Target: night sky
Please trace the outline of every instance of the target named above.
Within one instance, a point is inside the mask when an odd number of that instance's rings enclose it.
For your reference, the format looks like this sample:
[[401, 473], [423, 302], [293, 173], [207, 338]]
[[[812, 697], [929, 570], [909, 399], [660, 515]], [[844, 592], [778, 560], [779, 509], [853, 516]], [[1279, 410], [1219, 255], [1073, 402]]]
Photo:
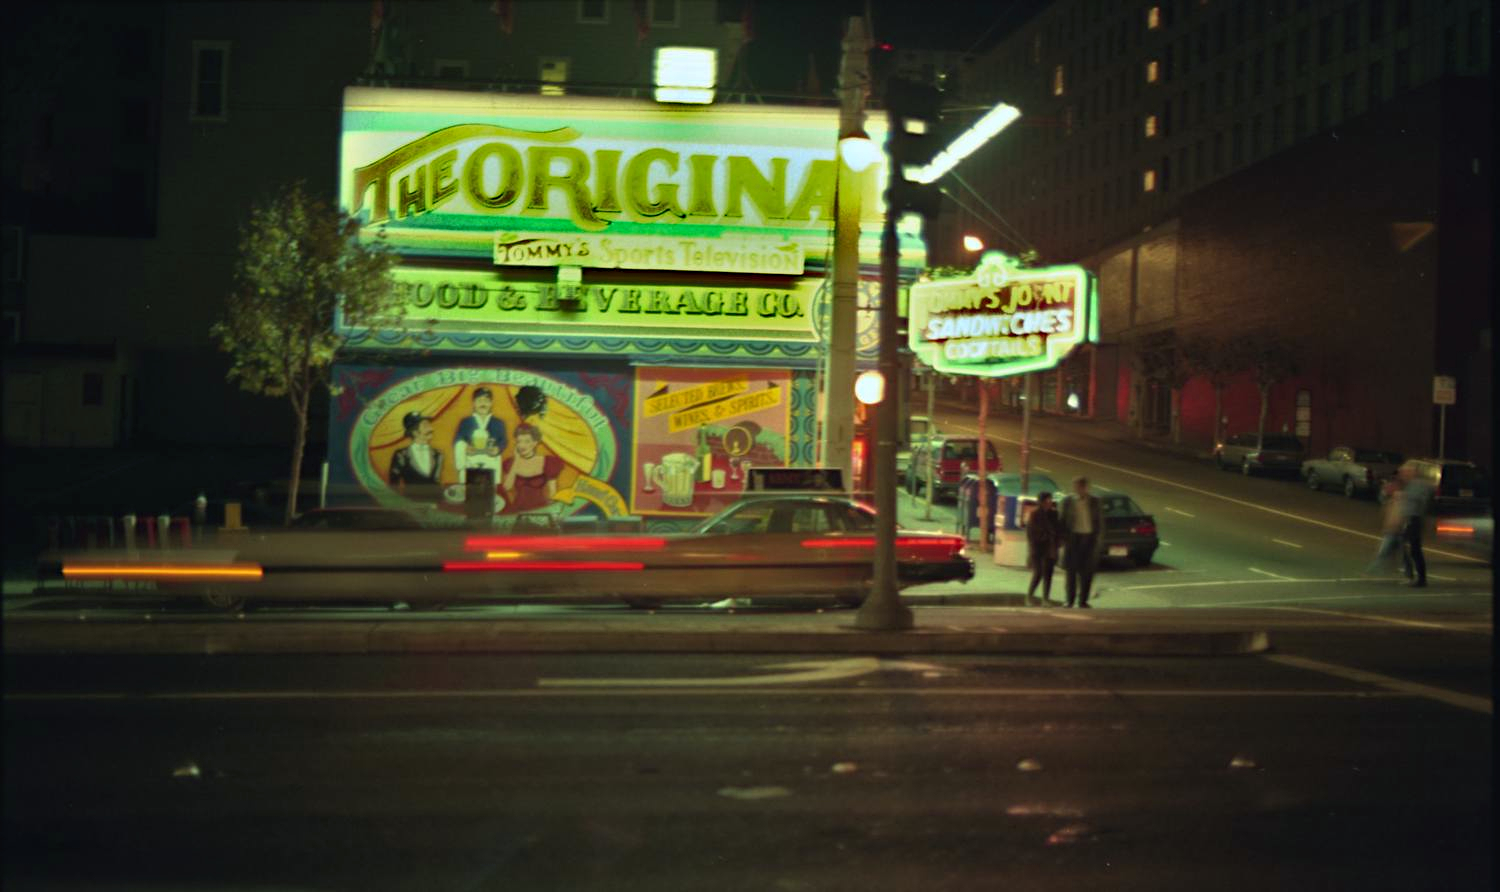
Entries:
[[754, 87], [763, 94], [798, 93], [810, 80], [809, 70], [815, 65], [820, 91], [829, 97], [836, 83], [843, 23], [848, 16], [869, 13], [873, 21], [875, 43], [890, 43], [894, 49], [947, 49], [982, 52], [1027, 21], [1046, 4], [1045, 0], [997, 0], [993, 2], [956, 2], [952, 0], [837, 0], [833, 2], [809, 2], [805, 0], [753, 0], [753, 26], [756, 38], [750, 49], [750, 75]]

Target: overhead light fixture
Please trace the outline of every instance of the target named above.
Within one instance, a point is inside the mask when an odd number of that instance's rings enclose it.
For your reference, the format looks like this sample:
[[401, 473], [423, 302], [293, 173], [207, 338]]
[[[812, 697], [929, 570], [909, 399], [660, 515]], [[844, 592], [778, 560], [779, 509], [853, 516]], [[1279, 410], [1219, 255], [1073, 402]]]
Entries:
[[1020, 110], [1003, 102], [992, 109], [924, 166], [905, 170], [903, 175], [912, 182], [928, 184], [936, 181], [1006, 127], [1020, 117]]
[[717, 50], [710, 48], [688, 47], [658, 47], [655, 52], [654, 77], [654, 97], [657, 102], [689, 104], [711, 104], [714, 99], [717, 70]]

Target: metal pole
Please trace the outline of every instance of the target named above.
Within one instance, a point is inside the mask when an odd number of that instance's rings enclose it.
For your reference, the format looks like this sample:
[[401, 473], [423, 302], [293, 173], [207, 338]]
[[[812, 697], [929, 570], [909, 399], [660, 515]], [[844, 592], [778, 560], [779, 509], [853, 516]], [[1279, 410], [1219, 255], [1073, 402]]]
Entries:
[[[881, 296], [878, 314], [879, 328], [879, 370], [886, 382], [885, 397], [876, 407], [876, 443], [874, 471], [876, 511], [876, 541], [872, 589], [856, 614], [853, 627], [861, 630], [890, 631], [911, 629], [914, 625], [913, 612], [900, 601], [895, 550], [896, 526], [895, 458], [898, 438], [898, 413], [893, 384], [898, 371], [897, 332], [898, 245], [895, 225], [896, 211], [888, 210], [884, 223], [881, 246]], [[929, 488], [935, 482], [929, 477]]]
[[[925, 452], [927, 486], [924, 494], [925, 498], [923, 520], [928, 521], [932, 520], [934, 468], [933, 451], [930, 447], [931, 435], [935, 425], [935, 392], [937, 384], [937, 377], [935, 373], [930, 373], [926, 376], [927, 386], [928, 447]], [[908, 469], [910, 474], [914, 469]]]
[[986, 433], [988, 412], [989, 380], [984, 378], [978, 379], [979, 399], [977, 451], [978, 487], [977, 498], [980, 536], [979, 543], [982, 551], [988, 551], [990, 546], [988, 518], [989, 503], [987, 481], [986, 454], [987, 437]]
[[1446, 403], [1440, 406], [1440, 431], [1438, 457], [1442, 461], [1445, 457], [1445, 433], [1446, 411]]
[[1029, 468], [1031, 405], [1032, 401], [1031, 394], [1032, 374], [1028, 372], [1022, 376], [1023, 408], [1022, 429], [1020, 449], [1020, 459], [1021, 493], [1029, 493]]
[[[860, 177], [851, 170], [836, 147], [836, 175], [832, 298], [828, 329], [827, 370], [823, 382], [823, 423], [820, 444], [821, 462], [828, 467], [842, 468], [847, 480], [851, 467], [854, 426], [854, 382], [861, 206]], [[841, 102], [839, 140], [863, 130], [865, 98], [868, 80], [868, 40], [863, 17], [851, 17], [846, 30], [840, 76]], [[886, 394], [892, 394], [896, 383], [894, 376], [886, 376]]]

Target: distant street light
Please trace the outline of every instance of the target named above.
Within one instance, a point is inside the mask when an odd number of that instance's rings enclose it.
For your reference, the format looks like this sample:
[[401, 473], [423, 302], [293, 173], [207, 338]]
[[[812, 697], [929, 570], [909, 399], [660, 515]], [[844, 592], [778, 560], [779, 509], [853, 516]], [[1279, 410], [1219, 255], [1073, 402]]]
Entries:
[[654, 97], [657, 102], [691, 104], [711, 104], [714, 99], [717, 71], [717, 50], [710, 48], [688, 47], [658, 47], [655, 54], [654, 77]]
[[883, 375], [878, 370], [867, 370], [858, 376], [855, 383], [855, 395], [860, 402], [866, 405], [875, 405], [881, 403], [884, 397], [885, 383]]
[[983, 241], [979, 238], [971, 234], [967, 234], [963, 236], [963, 246], [966, 251], [971, 252], [978, 252], [983, 250], [985, 246]]

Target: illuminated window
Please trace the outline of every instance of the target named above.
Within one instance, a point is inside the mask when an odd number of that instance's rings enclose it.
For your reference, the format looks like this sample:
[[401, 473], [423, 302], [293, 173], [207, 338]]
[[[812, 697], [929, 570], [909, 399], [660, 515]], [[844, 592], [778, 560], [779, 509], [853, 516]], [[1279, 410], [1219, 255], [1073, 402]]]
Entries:
[[1155, 169], [1148, 169], [1143, 174], [1142, 186], [1144, 192], [1153, 192], [1156, 188], [1157, 177]]
[[229, 43], [224, 41], [194, 41], [192, 45], [193, 63], [190, 106], [190, 119], [200, 121], [227, 121], [227, 84]]
[[1156, 115], [1146, 115], [1144, 125], [1145, 137], [1152, 138], [1158, 135], [1158, 119]]
[[1161, 10], [1159, 6], [1153, 6], [1148, 9], [1147, 14], [1147, 26], [1148, 30], [1155, 30], [1161, 27]]
[[540, 95], [560, 96], [566, 93], [565, 87], [568, 77], [569, 60], [565, 58], [539, 58], [539, 78], [541, 82]]
[[1054, 69], [1052, 91], [1054, 96], [1063, 96], [1065, 88], [1064, 65], [1057, 65]]
[[1156, 83], [1160, 75], [1160, 66], [1158, 60], [1151, 60], [1146, 67], [1146, 81], [1149, 83]]

